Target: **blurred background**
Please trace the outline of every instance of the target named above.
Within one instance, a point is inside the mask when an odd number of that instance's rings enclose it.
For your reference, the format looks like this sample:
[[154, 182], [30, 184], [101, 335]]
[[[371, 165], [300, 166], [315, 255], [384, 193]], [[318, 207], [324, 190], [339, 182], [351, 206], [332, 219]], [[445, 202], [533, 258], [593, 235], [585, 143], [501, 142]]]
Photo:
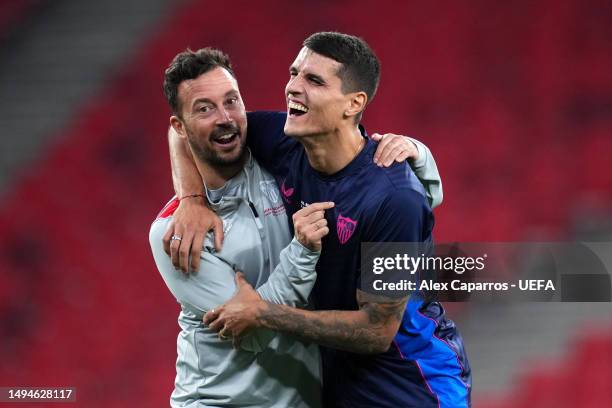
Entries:
[[[172, 192], [166, 137], [169, 113], [162, 91], [163, 71], [175, 54], [189, 47], [216, 46], [230, 53], [248, 109], [285, 109], [283, 93], [289, 66], [308, 33], [336, 29], [364, 37], [382, 60], [382, 79], [378, 95], [363, 117], [368, 132], [394, 132], [415, 136], [431, 147], [444, 181], [444, 204], [436, 210], [436, 241], [612, 241], [612, 2], [604, 0], [419, 2], [413, 1], [288, 1], [234, 2], [151, 0], [94, 1], [74, 0], [1, 0], [0, 11], [0, 386], [77, 386], [77, 407], [166, 407], [174, 382], [178, 307], [157, 272], [148, 246], [148, 228]], [[473, 370], [474, 407], [612, 407], [612, 308], [610, 303], [534, 303], [489, 305], [449, 303], [449, 315], [460, 324]]]

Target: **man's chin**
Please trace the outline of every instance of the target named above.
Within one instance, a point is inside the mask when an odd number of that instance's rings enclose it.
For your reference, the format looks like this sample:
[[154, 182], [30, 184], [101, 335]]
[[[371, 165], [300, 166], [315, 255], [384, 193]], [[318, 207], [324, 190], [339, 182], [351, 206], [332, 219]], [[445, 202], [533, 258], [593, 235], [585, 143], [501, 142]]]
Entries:
[[220, 153], [216, 154], [213, 160], [217, 165], [226, 166], [233, 166], [238, 164], [242, 162], [245, 157], [246, 153], [246, 149], [243, 147], [238, 147], [235, 151]]
[[246, 156], [246, 148], [243, 146], [239, 146], [230, 151], [221, 152], [213, 150], [203, 151], [196, 153], [200, 160], [212, 166], [221, 168], [232, 167], [243, 163]]
[[305, 131], [301, 128], [293, 125], [286, 124], [284, 128], [284, 133], [288, 136], [297, 138], [301, 137], [305, 135]]

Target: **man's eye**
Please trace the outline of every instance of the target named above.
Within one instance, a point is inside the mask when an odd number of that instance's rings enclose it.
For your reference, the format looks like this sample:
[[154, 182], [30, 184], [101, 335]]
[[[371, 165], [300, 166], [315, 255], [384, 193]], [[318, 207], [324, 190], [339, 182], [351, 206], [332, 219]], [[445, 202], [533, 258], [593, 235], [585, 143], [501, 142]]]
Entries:
[[211, 109], [211, 107], [209, 106], [201, 106], [198, 110], [203, 113], [206, 113], [210, 111]]
[[234, 104], [238, 103], [238, 99], [237, 97], [233, 97], [231, 98], [226, 102], [229, 104]]

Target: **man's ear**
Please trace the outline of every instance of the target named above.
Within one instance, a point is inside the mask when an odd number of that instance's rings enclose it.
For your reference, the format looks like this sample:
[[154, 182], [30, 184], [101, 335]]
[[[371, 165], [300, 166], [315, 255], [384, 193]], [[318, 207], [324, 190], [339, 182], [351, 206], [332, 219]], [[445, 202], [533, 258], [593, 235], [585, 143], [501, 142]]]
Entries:
[[178, 116], [174, 115], [173, 114], [170, 118], [170, 127], [169, 132], [170, 132], [174, 131], [179, 137], [184, 139], [187, 137], [183, 122]]
[[344, 113], [346, 118], [354, 117], [360, 114], [365, 108], [367, 104], [368, 98], [366, 93], [362, 91], [359, 92], [351, 93], [347, 108]]

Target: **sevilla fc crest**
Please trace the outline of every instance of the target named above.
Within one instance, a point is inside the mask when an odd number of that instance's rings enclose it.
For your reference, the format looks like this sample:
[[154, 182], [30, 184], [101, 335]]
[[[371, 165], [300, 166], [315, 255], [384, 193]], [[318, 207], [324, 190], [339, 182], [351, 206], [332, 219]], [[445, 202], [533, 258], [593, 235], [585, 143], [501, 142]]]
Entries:
[[273, 204], [277, 203], [279, 199], [279, 195], [277, 186], [275, 182], [273, 181], [260, 181], [260, 190], [264, 196], [266, 196]]
[[343, 217], [339, 213], [337, 221], [337, 232], [339, 240], [341, 244], [345, 244], [351, 237], [355, 231], [358, 222], [347, 217]]

